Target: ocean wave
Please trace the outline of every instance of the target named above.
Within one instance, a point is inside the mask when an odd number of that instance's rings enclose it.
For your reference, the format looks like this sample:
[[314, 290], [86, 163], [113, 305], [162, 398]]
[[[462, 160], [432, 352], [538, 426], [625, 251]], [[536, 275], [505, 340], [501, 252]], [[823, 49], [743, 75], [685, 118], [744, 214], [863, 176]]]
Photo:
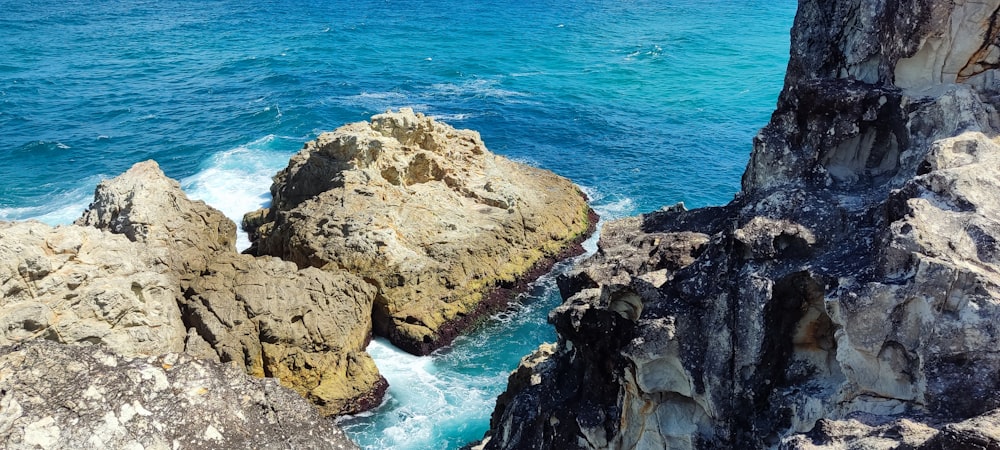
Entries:
[[99, 175], [82, 178], [76, 187], [69, 190], [49, 194], [41, 198], [37, 206], [0, 208], [0, 220], [5, 221], [36, 220], [53, 226], [70, 224], [81, 216], [92, 200], [95, 187], [104, 176]]
[[[274, 149], [274, 145], [280, 138], [272, 134], [263, 137], [238, 147], [217, 153], [204, 163], [201, 171], [181, 181], [182, 187], [191, 199], [201, 200], [218, 209], [239, 226], [245, 213], [270, 205], [271, 197], [269, 192], [273, 174], [286, 165], [289, 157], [288, 153]], [[237, 249], [242, 250], [249, 247], [250, 241], [240, 226], [237, 238]]]

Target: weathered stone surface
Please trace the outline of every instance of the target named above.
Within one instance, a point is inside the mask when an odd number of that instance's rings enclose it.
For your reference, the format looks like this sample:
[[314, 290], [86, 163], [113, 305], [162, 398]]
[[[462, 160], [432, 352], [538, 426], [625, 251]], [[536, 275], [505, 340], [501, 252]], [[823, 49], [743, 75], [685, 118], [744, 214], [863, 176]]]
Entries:
[[560, 341], [544, 362], [532, 361], [539, 383], [525, 384], [516, 372], [494, 415], [487, 448], [812, 448], [996, 448], [994, 410], [1000, 406], [1000, 260], [1000, 145], [997, 140], [996, 27], [1000, 0], [976, 3], [915, 0], [826, 2], [802, 0], [792, 34], [792, 51], [784, 88], [771, 122], [757, 135], [740, 194], [728, 206], [690, 211], [675, 208], [607, 224], [596, 255], [559, 283], [566, 301], [550, 315]]
[[183, 354], [171, 353], [136, 359], [123, 358], [99, 346], [72, 346], [43, 341], [0, 347], [0, 446], [7, 449], [81, 449], [85, 448], [150, 449], [223, 449], [244, 448], [291, 449], [308, 448], [353, 449], [358, 448], [328, 419], [323, 419], [307, 401], [270, 379], [257, 379], [248, 376], [237, 366], [195, 359]]
[[379, 405], [387, 385], [370, 356], [365, 351], [371, 331], [370, 313], [374, 289], [357, 277], [310, 268], [299, 271], [294, 264], [273, 258], [256, 258], [246, 255], [231, 254], [214, 260], [200, 278], [192, 281], [181, 304], [186, 322], [194, 332], [188, 343], [188, 351], [194, 353], [194, 344], [203, 340], [211, 346], [213, 353], [206, 356], [224, 361], [236, 361], [252, 375], [275, 377], [316, 403], [323, 413], [333, 415], [359, 412]]
[[480, 315], [507, 300], [488, 295], [492, 290], [511, 286], [533, 272], [542, 272], [557, 256], [587, 234], [594, 222], [582, 193], [568, 181], [549, 172], [513, 162], [489, 152], [476, 132], [456, 129], [407, 109], [374, 116], [371, 121], [346, 125], [307, 144], [274, 179], [272, 208], [248, 214], [243, 227], [251, 231], [253, 253], [279, 256], [300, 265], [358, 273], [378, 288], [374, 311], [374, 330], [407, 351], [423, 354], [445, 344]]
[[784, 450], [911, 450], [975, 450], [1000, 449], [1000, 410], [994, 410], [961, 422], [942, 425], [933, 422], [929, 424], [919, 421], [927, 418], [891, 418], [869, 414], [858, 413], [841, 420], [820, 419], [812, 431], [785, 438], [778, 448]]
[[60, 342], [102, 344], [122, 355], [145, 355], [184, 350], [184, 330], [176, 300], [180, 293], [177, 277], [165, 269], [157, 258], [123, 237], [91, 228], [77, 227], [52, 227], [36, 222], [0, 223], [0, 346], [36, 339], [47, 339]]
[[179, 336], [186, 337], [185, 351], [201, 357], [242, 365], [251, 375], [275, 377], [316, 403], [325, 414], [355, 413], [378, 405], [387, 386], [365, 349], [371, 333], [371, 314], [374, 289], [358, 277], [341, 271], [300, 270], [293, 264], [273, 258], [256, 258], [235, 253], [235, 225], [217, 210], [197, 201], [190, 201], [175, 182], [164, 175], [153, 161], [138, 164], [121, 176], [100, 183], [95, 194], [95, 200], [77, 223], [120, 233], [135, 241], [144, 251], [167, 263], [166, 271], [179, 280], [176, 300], [184, 320]]
[[130, 240], [148, 244], [149, 251], [162, 258], [168, 267], [187, 279], [198, 276], [216, 255], [222, 253], [235, 253], [236, 225], [219, 211], [200, 201], [189, 200], [176, 181], [165, 176], [155, 161], [147, 161], [136, 164], [124, 174], [101, 182], [95, 191], [94, 200], [75, 224], [95, 227], [127, 236]]

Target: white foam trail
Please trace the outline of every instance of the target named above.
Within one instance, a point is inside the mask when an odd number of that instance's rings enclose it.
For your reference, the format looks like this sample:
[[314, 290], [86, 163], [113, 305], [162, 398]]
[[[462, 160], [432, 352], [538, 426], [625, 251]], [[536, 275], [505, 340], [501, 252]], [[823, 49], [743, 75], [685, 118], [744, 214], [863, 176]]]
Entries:
[[431, 85], [430, 88], [436, 91], [436, 95], [455, 96], [464, 96], [471, 95], [481, 98], [492, 98], [505, 99], [509, 101], [518, 98], [530, 97], [525, 93], [504, 89], [497, 87], [500, 83], [499, 80], [485, 79], [475, 79], [456, 84], [454, 83], [440, 83]]
[[[202, 200], [221, 211], [239, 226], [244, 214], [269, 205], [271, 199], [269, 190], [272, 182], [271, 177], [288, 163], [288, 153], [267, 149], [275, 139], [275, 135], [269, 135], [248, 144], [216, 154], [205, 164], [203, 170], [190, 177], [184, 179], [181, 183], [189, 198], [196, 200]], [[237, 237], [237, 249], [241, 251], [251, 245], [248, 238], [240, 227]]]
[[600, 217], [595, 233], [581, 244], [588, 255], [597, 251], [597, 245], [603, 226], [607, 221], [619, 219], [635, 214], [636, 205], [634, 201], [630, 198], [619, 195], [615, 195], [609, 196], [598, 190], [587, 186], [577, 185], [588, 196], [591, 206]]

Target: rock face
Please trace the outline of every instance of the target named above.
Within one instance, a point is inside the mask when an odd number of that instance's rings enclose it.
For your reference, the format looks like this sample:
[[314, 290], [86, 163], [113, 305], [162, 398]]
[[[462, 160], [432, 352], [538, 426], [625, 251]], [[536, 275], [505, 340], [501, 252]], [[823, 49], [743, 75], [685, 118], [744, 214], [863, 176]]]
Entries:
[[387, 386], [365, 349], [371, 333], [370, 312], [375, 290], [358, 277], [338, 271], [300, 270], [293, 264], [273, 258], [256, 258], [235, 253], [235, 224], [214, 208], [188, 199], [175, 182], [164, 175], [154, 161], [140, 163], [121, 176], [101, 183], [96, 190], [95, 200], [77, 223], [120, 234], [134, 241], [138, 250], [166, 264], [163, 272], [175, 280], [174, 315], [179, 305], [183, 325], [177, 320], [174, 347], [160, 346], [159, 353], [183, 350], [197, 356], [240, 365], [251, 375], [275, 377], [316, 403], [324, 414], [355, 413], [378, 405]]
[[69, 346], [43, 341], [0, 347], [0, 446], [6, 449], [58, 449], [105, 448], [185, 449], [264, 448], [280, 449], [303, 448], [357, 449], [330, 420], [320, 417], [311, 405], [273, 380], [251, 378], [233, 365], [194, 359], [187, 355], [174, 353], [136, 359], [124, 358], [98, 346]]
[[0, 345], [8, 345], [34, 339], [46, 339], [66, 343], [101, 344], [122, 355], [149, 355], [183, 350], [185, 333], [176, 299], [181, 294], [177, 277], [165, 269], [161, 262], [124, 237], [86, 227], [54, 227], [35, 222], [0, 223]]
[[346, 125], [307, 144], [274, 179], [271, 208], [246, 215], [243, 228], [250, 230], [254, 254], [279, 256], [301, 266], [358, 273], [378, 289], [373, 312], [375, 331], [405, 350], [422, 355], [450, 342], [456, 334], [488, 310], [508, 301], [494, 292], [543, 273], [565, 251], [579, 251], [577, 243], [591, 231], [594, 218], [581, 192], [571, 182], [546, 171], [516, 163], [488, 152], [477, 132], [456, 129], [406, 109], [374, 116], [371, 121]]
[[1000, 407], [1000, 230], [1000, 152], [997, 110], [1000, 2], [860, 1], [801, 0], [792, 35], [791, 56], [783, 90], [770, 123], [757, 135], [740, 194], [728, 206], [686, 211], [678, 207], [607, 224], [596, 255], [559, 283], [566, 301], [549, 316], [559, 334], [558, 346], [539, 351], [512, 375], [508, 391], [499, 398], [484, 448], [1000, 448], [996, 409]]

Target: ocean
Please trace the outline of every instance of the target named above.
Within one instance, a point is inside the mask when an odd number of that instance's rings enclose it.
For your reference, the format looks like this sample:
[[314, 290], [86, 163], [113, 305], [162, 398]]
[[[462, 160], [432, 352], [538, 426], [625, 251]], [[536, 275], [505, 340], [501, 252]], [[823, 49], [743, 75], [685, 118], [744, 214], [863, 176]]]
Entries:
[[[563, 175], [581, 186], [605, 221], [684, 201], [688, 208], [727, 203], [737, 191], [754, 135], [768, 120], [782, 83], [796, 1], [637, 0], [519, 1], [265, 1], [257, 2], [173, 0], [119, 2], [0, 0], [0, 203], [0, 220], [36, 219], [53, 224], [71, 223], [88, 204], [97, 181], [119, 174], [138, 161], [153, 159], [194, 198], [205, 200], [235, 220], [268, 202], [270, 179], [304, 143], [324, 131], [391, 109], [409, 107], [461, 128], [477, 129], [492, 152]], [[369, 349], [392, 386], [380, 409], [339, 422], [363, 447], [374, 449], [455, 449], [483, 435], [495, 400], [521, 356], [556, 336], [544, 318], [559, 301], [551, 276], [545, 278], [518, 304], [451, 346], [425, 358], [407, 355], [376, 339]]]

